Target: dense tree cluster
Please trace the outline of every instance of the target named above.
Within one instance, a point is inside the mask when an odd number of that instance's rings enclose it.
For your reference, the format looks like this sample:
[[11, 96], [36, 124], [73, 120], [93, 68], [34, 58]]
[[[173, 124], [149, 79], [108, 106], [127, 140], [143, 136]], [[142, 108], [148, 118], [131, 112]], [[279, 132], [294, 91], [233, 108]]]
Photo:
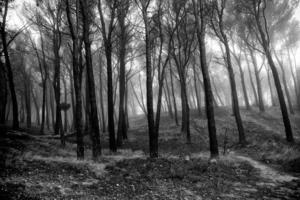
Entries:
[[207, 118], [211, 157], [217, 157], [219, 153], [214, 109], [219, 106], [231, 106], [238, 132], [238, 141], [243, 147], [247, 142], [247, 136], [244, 130], [240, 106], [249, 110], [257, 108], [263, 113], [266, 107], [280, 105], [287, 141], [294, 142], [289, 115], [294, 113], [294, 109], [300, 109], [300, 99], [299, 70], [297, 74], [296, 52], [299, 39], [299, 23], [293, 16], [300, 1], [294, 0], [168, 0], [163, 1], [143, 0], [42, 0], [22, 4], [22, 10], [27, 25], [16, 30], [9, 27], [8, 15], [16, 1], [3, 0], [1, 4], [1, 22], [0, 26], [1, 40], [0, 83], [0, 124], [9, 124], [12, 119], [12, 128], [17, 129], [21, 126], [38, 127], [41, 135], [49, 132], [60, 136], [61, 143], [64, 147], [67, 134], [76, 133], [77, 151], [77, 159], [83, 159], [85, 150], [84, 136], [89, 134], [92, 145], [93, 159], [97, 160], [101, 154], [102, 135], [108, 131], [109, 149], [114, 152], [124, 144], [129, 126], [129, 117], [142, 113], [147, 117], [148, 127], [150, 157], [158, 157], [158, 145], [160, 118], [162, 112], [167, 113], [181, 129], [186, 138], [186, 143], [191, 143], [190, 118], [191, 109], [196, 110], [198, 115]]

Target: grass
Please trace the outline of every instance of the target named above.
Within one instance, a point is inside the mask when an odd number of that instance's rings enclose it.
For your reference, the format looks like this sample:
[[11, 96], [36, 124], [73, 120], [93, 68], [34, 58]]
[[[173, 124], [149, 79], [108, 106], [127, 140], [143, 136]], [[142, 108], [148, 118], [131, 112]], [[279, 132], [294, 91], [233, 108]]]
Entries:
[[[217, 162], [209, 162], [209, 154], [207, 124], [206, 118], [197, 116], [196, 112], [191, 112], [191, 124], [192, 144], [186, 144], [185, 136], [181, 134], [180, 127], [175, 125], [174, 120], [163, 114], [161, 122], [159, 141], [159, 158], [154, 160], [148, 158], [148, 143], [147, 124], [145, 118], [141, 116], [131, 119], [131, 127], [128, 134], [129, 138], [117, 153], [111, 153], [108, 149], [107, 133], [101, 135], [102, 151], [103, 155], [99, 161], [95, 162], [91, 160], [90, 137], [86, 136], [86, 151], [84, 160], [77, 160], [75, 138], [69, 138], [66, 148], [61, 148], [58, 140], [33, 137], [29, 137], [20, 132], [16, 135], [12, 134], [1, 139], [0, 156], [5, 162], [1, 162], [0, 192], [15, 199], [51, 199], [55, 198], [68, 199], [96, 199], [101, 196], [105, 199], [216, 199], [257, 199], [261, 198], [266, 199], [278, 198], [295, 199], [300, 198], [300, 192], [296, 189], [298, 182], [293, 182], [281, 184], [273, 184], [261, 177], [259, 171], [247, 162], [235, 159], [229, 152], [233, 151], [281, 170], [296, 172], [299, 168], [299, 142], [292, 146], [285, 141], [282, 125], [278, 110], [271, 110], [269, 114], [261, 114], [254, 110], [250, 111], [241, 110], [248, 143], [247, 148], [241, 148], [237, 143], [237, 132], [234, 119], [229, 109], [216, 109], [216, 122], [220, 153], [223, 151], [224, 135], [226, 128], [228, 142], [225, 156], [221, 155]], [[290, 117], [294, 128], [295, 135], [300, 135], [297, 123], [298, 115]]]

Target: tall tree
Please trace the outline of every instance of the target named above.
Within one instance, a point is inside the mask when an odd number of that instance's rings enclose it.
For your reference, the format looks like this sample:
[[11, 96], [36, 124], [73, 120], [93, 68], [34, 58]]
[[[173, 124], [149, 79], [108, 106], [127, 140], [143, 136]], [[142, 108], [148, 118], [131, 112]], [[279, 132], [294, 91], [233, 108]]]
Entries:
[[87, 77], [88, 81], [89, 99], [89, 106], [91, 110], [90, 114], [92, 137], [92, 144], [93, 142], [92, 151], [92, 155], [94, 160], [97, 160], [100, 155], [101, 155], [100, 134], [100, 130], [98, 120], [97, 107], [96, 103], [95, 86], [94, 78], [92, 61], [91, 46], [90, 33], [92, 14], [92, 8], [93, 2], [90, 0], [80, 0], [80, 7], [82, 19], [83, 27], [83, 38], [85, 49], [85, 57]]
[[125, 100], [126, 78], [126, 52], [128, 43], [129, 35], [128, 25], [125, 20], [127, 15], [128, 15], [130, 4], [130, 0], [123, 0], [125, 1], [121, 1], [117, 9], [117, 18], [119, 26], [119, 50], [118, 48], [119, 54], [119, 62], [120, 70], [119, 77], [120, 75], [119, 86], [119, 114], [118, 121], [117, 142], [117, 146], [121, 146], [123, 142], [122, 143], [123, 138], [127, 135], [126, 123], [125, 118]]
[[276, 2], [264, 0], [253, 0], [249, 1], [235, 1], [237, 8], [237, 13], [242, 15], [248, 21], [254, 22], [253, 25], [256, 31], [257, 38], [260, 44], [267, 59], [272, 72], [275, 85], [278, 97], [282, 115], [285, 128], [286, 138], [288, 142], [294, 142], [294, 139], [291, 125], [283, 92], [280, 80], [277, 69], [272, 56], [271, 49], [271, 38], [269, 30], [269, 23], [266, 16], [266, 10], [269, 6], [273, 6], [277, 4], [280, 18], [284, 18], [290, 16], [290, 15], [298, 4], [298, 1], [288, 1]]
[[146, 73], [146, 89], [147, 93], [146, 97], [147, 101], [147, 112], [148, 128], [149, 140], [150, 158], [154, 158], [158, 157], [158, 136], [155, 131], [154, 115], [153, 106], [153, 98], [152, 77], [152, 73], [151, 54], [150, 33], [150, 29], [149, 24], [150, 26], [149, 13], [149, 5], [151, 1], [152, 0], [136, 0], [136, 2], [140, 9], [142, 13], [143, 23], [144, 21], [145, 41], [145, 45]]
[[82, 41], [80, 40], [79, 11], [79, 0], [75, 0], [75, 13], [71, 13], [71, 6], [69, 2], [69, 0], [67, 0], [66, 3], [66, 10], [69, 28], [71, 34], [72, 42], [72, 53], [73, 75], [76, 105], [75, 108], [75, 126], [76, 130], [77, 152], [77, 158], [79, 159], [83, 159], [84, 157], [83, 129], [82, 114], [82, 75], [83, 69], [79, 59], [80, 57], [81, 45]]
[[7, 40], [7, 23], [8, 5], [10, 1], [9, 0], [5, 0], [4, 3], [4, 10], [2, 18], [2, 22], [0, 24], [0, 29], [2, 44], [5, 61], [5, 65], [7, 72], [8, 81], [12, 103], [13, 113], [13, 127], [14, 129], [18, 129], [19, 128], [18, 109], [18, 104], [17, 99], [14, 82], [14, 77], [10, 60], [10, 58], [8, 50], [9, 44]]
[[207, 21], [207, 13], [208, 11], [206, 5], [206, 1], [197, 1], [193, 0], [194, 8], [194, 12], [197, 34], [198, 42], [198, 46], [200, 53], [200, 57], [201, 67], [203, 79], [205, 94], [205, 101], [207, 120], [209, 135], [209, 140], [211, 157], [215, 157], [219, 155], [218, 149], [218, 145], [216, 131], [215, 119], [214, 114], [213, 95], [208, 68], [208, 67], [206, 59], [206, 51], [205, 40]]
[[107, 70], [107, 100], [108, 120], [109, 138], [109, 142], [110, 150], [114, 152], [118, 149], [117, 148], [115, 138], [114, 115], [114, 102], [112, 72], [112, 55], [113, 47], [112, 42], [113, 32], [115, 28], [116, 13], [118, 4], [118, 0], [106, 1], [106, 6], [108, 6], [109, 13], [109, 17], [108, 24], [105, 23], [105, 17], [104, 19], [103, 9], [104, 5], [102, 4], [102, 0], [98, 0], [98, 11], [100, 15], [102, 37], [104, 42], [106, 58]]
[[227, 70], [228, 70], [231, 89], [233, 111], [235, 118], [238, 130], [239, 136], [239, 142], [241, 145], [245, 145], [246, 143], [245, 133], [240, 113], [239, 104], [237, 93], [235, 78], [233, 69], [232, 65], [230, 49], [229, 44], [228, 36], [226, 32], [224, 21], [224, 14], [226, 6], [226, 0], [223, 0], [219, 1], [213, 1], [212, 7], [213, 9], [213, 15], [211, 18], [211, 26], [214, 31], [215, 34], [223, 45], [225, 49], [225, 54], [224, 59], [226, 62]]

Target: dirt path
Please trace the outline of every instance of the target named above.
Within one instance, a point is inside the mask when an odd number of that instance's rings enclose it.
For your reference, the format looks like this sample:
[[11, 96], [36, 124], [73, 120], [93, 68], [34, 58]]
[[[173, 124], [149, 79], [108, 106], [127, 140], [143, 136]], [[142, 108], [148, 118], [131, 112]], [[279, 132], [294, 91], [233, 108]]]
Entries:
[[272, 182], [276, 183], [289, 182], [294, 180], [298, 180], [298, 178], [278, 171], [268, 166], [267, 165], [252, 159], [252, 158], [237, 154], [238, 153], [232, 152], [229, 155], [229, 157], [235, 160], [240, 161], [246, 161], [260, 172], [260, 176], [265, 179]]

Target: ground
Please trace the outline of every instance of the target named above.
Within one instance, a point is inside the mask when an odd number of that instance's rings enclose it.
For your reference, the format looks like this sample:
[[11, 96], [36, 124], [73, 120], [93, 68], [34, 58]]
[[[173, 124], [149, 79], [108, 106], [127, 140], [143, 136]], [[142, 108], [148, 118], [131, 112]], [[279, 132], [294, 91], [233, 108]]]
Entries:
[[[218, 108], [216, 112], [216, 118], [220, 156], [217, 160], [209, 160], [207, 122], [204, 118], [192, 113], [191, 122], [192, 144], [185, 144], [185, 136], [180, 134], [180, 127], [176, 126], [173, 119], [163, 115], [160, 129], [159, 150], [159, 159], [148, 159], [148, 140], [146, 119], [142, 116], [130, 119], [129, 139], [117, 153], [112, 153], [107, 150], [107, 134], [102, 134], [103, 154], [98, 162], [92, 162], [90, 149], [86, 150], [86, 158], [80, 161], [76, 159], [76, 146], [73, 138], [69, 139], [65, 148], [60, 147], [59, 141], [46, 135], [40, 136], [33, 130], [26, 130], [14, 131], [8, 130], [6, 134], [1, 133], [0, 166], [0, 199], [187, 199], [300, 199], [300, 118], [299, 114], [291, 116], [296, 142], [293, 146], [285, 141], [285, 135], [280, 113], [277, 108], [268, 109], [265, 113], [260, 113], [254, 109], [250, 111], [242, 110], [242, 115], [248, 143], [246, 147], [240, 147], [237, 143], [237, 133], [233, 116], [228, 108]], [[85, 142], [89, 148], [88, 136]]]

